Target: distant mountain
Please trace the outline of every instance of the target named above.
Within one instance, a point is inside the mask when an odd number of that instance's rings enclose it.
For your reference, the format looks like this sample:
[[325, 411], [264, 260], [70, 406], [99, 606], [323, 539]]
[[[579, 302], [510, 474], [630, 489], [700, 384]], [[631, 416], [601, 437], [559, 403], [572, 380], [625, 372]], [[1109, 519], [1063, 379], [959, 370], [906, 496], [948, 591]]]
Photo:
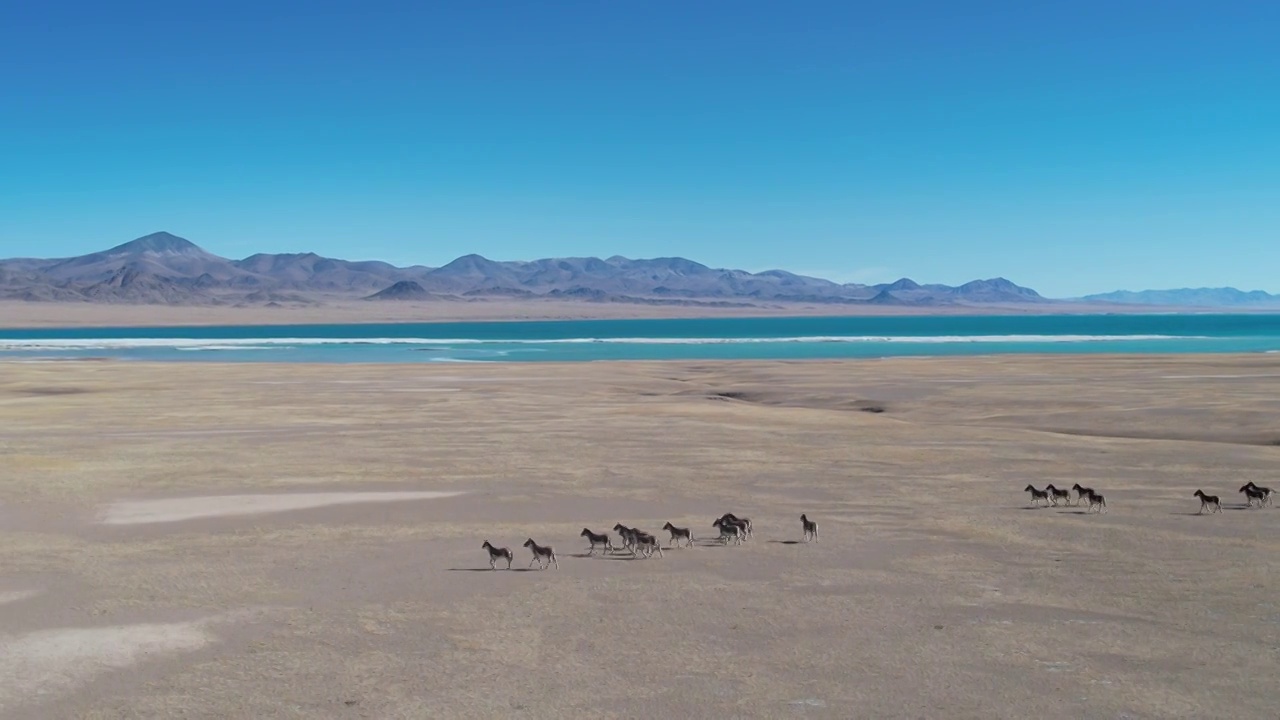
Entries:
[[184, 304], [271, 304], [316, 302], [322, 299], [425, 300], [434, 298], [532, 300], [547, 298], [582, 301], [731, 307], [775, 302], [920, 306], [1000, 305], [1054, 302], [1002, 278], [977, 280], [955, 287], [935, 284], [923, 285], [907, 278], [881, 285], [843, 284], [775, 269], [757, 273], [711, 267], [680, 257], [633, 259], [622, 257], [551, 258], [528, 261], [496, 261], [471, 253], [440, 267], [398, 267], [381, 261], [350, 261], [323, 257], [314, 253], [256, 254], [240, 260], [221, 258], [176, 235], [161, 231], [94, 254], [50, 260], [23, 258], [0, 261], [0, 298], [34, 301]]
[[1280, 295], [1274, 295], [1260, 290], [1250, 291], [1242, 291], [1232, 287], [1220, 288], [1190, 288], [1158, 290], [1128, 291], [1124, 290], [1086, 296], [1081, 299], [1090, 302], [1099, 302], [1138, 305], [1147, 305], [1193, 307], [1251, 307], [1280, 306]]
[[51, 262], [45, 266], [37, 268], [39, 273], [55, 281], [88, 282], [104, 282], [128, 267], [142, 273], [149, 273], [168, 278], [193, 278], [207, 274], [216, 280], [225, 281], [235, 277], [241, 273], [230, 261], [208, 253], [187, 240], [161, 231], [100, 252]]
[[294, 288], [343, 292], [348, 290], [380, 288], [404, 276], [404, 272], [387, 263], [376, 261], [355, 262], [325, 258], [313, 253], [295, 254], [257, 254], [232, 263], [236, 268], [261, 278], [269, 278], [274, 281]]

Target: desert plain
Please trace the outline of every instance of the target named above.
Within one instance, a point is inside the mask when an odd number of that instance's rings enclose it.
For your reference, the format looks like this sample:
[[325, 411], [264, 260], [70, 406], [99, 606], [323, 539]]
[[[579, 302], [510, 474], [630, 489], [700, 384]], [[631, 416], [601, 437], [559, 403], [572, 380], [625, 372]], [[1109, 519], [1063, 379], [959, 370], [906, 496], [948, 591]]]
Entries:
[[[1280, 485], [1280, 355], [1243, 356], [1019, 356], [845, 361], [414, 365], [162, 364], [106, 361], [0, 363], [0, 718], [1019, 718], [1275, 718], [1280, 711], [1280, 508], [1244, 509], [1241, 484]], [[696, 545], [640, 560], [623, 553], [588, 556], [581, 528], [603, 531], [620, 522], [657, 533], [665, 521], [693, 529]], [[1032, 508], [1023, 487], [1078, 482], [1106, 495], [1105, 515], [1077, 506]], [[753, 518], [756, 534], [741, 546], [713, 543], [712, 519], [728, 511]], [[559, 568], [530, 569], [529, 537], [556, 548]], [[514, 569], [490, 571], [483, 540], [514, 550]], [[1223, 513], [1198, 515], [1197, 488], [1222, 496]], [[820, 542], [801, 543], [801, 512], [819, 521]]]

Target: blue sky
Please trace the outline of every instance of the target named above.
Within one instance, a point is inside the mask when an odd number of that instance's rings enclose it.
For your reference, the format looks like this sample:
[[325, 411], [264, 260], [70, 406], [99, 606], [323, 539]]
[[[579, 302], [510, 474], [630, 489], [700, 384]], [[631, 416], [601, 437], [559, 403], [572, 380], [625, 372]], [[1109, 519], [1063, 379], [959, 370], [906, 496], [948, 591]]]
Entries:
[[564, 255], [685, 256], [712, 265], [758, 270], [776, 267], [848, 281], [915, 280], [952, 283], [1001, 275], [1056, 297], [1123, 288], [1223, 285], [1280, 290], [1280, 3], [1200, 2], [757, 2], [752, 0], [611, 2], [68, 2], [45, 0], [0, 8], [0, 256], [67, 256], [97, 250], [159, 229], [182, 235], [223, 256], [308, 250], [343, 258], [437, 265], [471, 251], [502, 260]]

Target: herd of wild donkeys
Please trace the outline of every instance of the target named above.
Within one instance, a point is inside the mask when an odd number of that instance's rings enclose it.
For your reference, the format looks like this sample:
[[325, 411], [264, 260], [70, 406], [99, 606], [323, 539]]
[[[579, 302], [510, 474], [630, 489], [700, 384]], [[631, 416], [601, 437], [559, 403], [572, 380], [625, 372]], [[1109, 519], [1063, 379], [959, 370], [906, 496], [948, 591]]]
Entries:
[[[588, 555], [594, 554], [598, 545], [604, 552], [630, 552], [633, 557], [663, 556], [662, 545], [655, 536], [642, 530], [618, 523], [613, 528], [622, 541], [620, 549], [615, 547], [608, 533], [596, 533], [585, 527], [579, 535], [589, 542]], [[1029, 484], [1023, 490], [1030, 493], [1033, 507], [1042, 501], [1045, 507], [1072, 503], [1072, 491], [1076, 493], [1074, 506], [1087, 501], [1087, 511], [1106, 512], [1107, 506], [1105, 498], [1101, 493], [1076, 483], [1069, 489], [1058, 489], [1051, 483], [1042, 491]], [[751, 519], [726, 513], [711, 524], [719, 531], [718, 539], [723, 544], [733, 541], [740, 545], [754, 533]], [[1275, 492], [1270, 488], [1259, 486], [1250, 481], [1238, 490], [1246, 496], [1246, 507], [1273, 505]], [[538, 563], [540, 569], [558, 565], [558, 560], [552, 545], [539, 545], [530, 537], [523, 544], [533, 555], [530, 564]], [[490, 569], [496, 569], [497, 561], [505, 559], [509, 570], [515, 556], [509, 548], [494, 546], [486, 539], [481, 547], [488, 552]], [[670, 533], [668, 546], [684, 544], [692, 547], [694, 540], [691, 529], [677, 527], [668, 521], [661, 529]], [[1198, 488], [1193, 495], [1201, 500], [1200, 511], [1221, 512], [1221, 499], [1215, 495], [1208, 495]], [[818, 541], [818, 523], [801, 514], [802, 542]]]
[[[613, 528], [622, 541], [620, 552], [630, 552], [633, 557], [650, 558], [654, 553], [663, 558], [662, 546], [655, 536], [637, 528], [630, 528], [618, 522]], [[754, 534], [751, 519], [727, 513], [712, 522], [712, 527], [719, 531], [718, 539], [723, 545], [731, 541], [741, 544]], [[558, 559], [551, 545], [540, 545], [530, 538], [523, 543], [523, 547], [529, 548], [533, 555], [530, 567], [536, 562], [543, 571], [549, 566], [558, 567]], [[608, 533], [596, 533], [584, 527], [580, 535], [589, 542], [588, 555], [594, 554], [598, 545], [604, 552], [612, 552], [616, 549]], [[496, 562], [505, 558], [508, 571], [515, 556], [509, 548], [494, 546], [486, 539], [481, 547], [488, 552], [490, 569], [496, 569]], [[668, 521], [661, 529], [670, 532], [668, 547], [682, 543], [692, 547], [694, 540], [691, 528], [678, 528]], [[802, 542], [818, 541], [818, 526], [816, 521], [808, 519], [806, 514], [802, 514]]]
[[[588, 554], [594, 554], [598, 546], [605, 552], [630, 552], [633, 557], [663, 556], [662, 545], [655, 536], [642, 530], [618, 523], [612, 529], [622, 539], [620, 548], [615, 547], [608, 533], [596, 533], [585, 527], [579, 535], [589, 542]], [[1051, 483], [1042, 491], [1029, 484], [1023, 490], [1030, 493], [1033, 507], [1042, 501], [1045, 507], [1072, 503], [1072, 491], [1076, 493], [1074, 506], [1087, 501], [1087, 511], [1107, 512], [1106, 497], [1092, 489], [1076, 483], [1069, 489], [1058, 489]], [[726, 513], [711, 524], [719, 531], [718, 539], [723, 544], [733, 541], [740, 545], [753, 535], [751, 519]], [[1259, 486], [1250, 481], [1238, 490], [1246, 496], [1246, 507], [1273, 505], [1275, 492], [1270, 488]], [[558, 565], [558, 560], [552, 545], [539, 545], [530, 537], [523, 544], [533, 555], [530, 564], [538, 563], [540, 569]], [[515, 556], [509, 548], [495, 546], [486, 539], [481, 547], [488, 552], [490, 568], [495, 570], [497, 561], [505, 559], [509, 570]], [[668, 546], [684, 544], [692, 547], [694, 540], [691, 529], [677, 527], [668, 521], [661, 529], [670, 533]], [[1201, 500], [1200, 511], [1221, 512], [1221, 501], [1218, 496], [1206, 494], [1198, 489], [1193, 495]], [[802, 513], [802, 542], [818, 541], [818, 525]]]
[[[1099, 513], [1106, 511], [1106, 502], [1103, 496], [1090, 488], [1083, 487], [1077, 483], [1069, 490], [1057, 489], [1051, 483], [1043, 490], [1039, 490], [1029, 483], [1023, 491], [1031, 493], [1031, 502], [1033, 507], [1042, 501], [1046, 507], [1050, 505], [1057, 506], [1060, 500], [1066, 503], [1071, 503], [1071, 490], [1077, 493], [1075, 504], [1079, 505], [1080, 501], [1088, 501], [1087, 511], [1096, 509]], [[1246, 496], [1246, 507], [1274, 505], [1274, 492], [1271, 488], [1259, 486], [1250, 481], [1238, 490]], [[1199, 498], [1201, 503], [1199, 512], [1203, 513], [1207, 507], [1212, 512], [1221, 512], [1221, 499], [1215, 495], [1208, 495], [1198, 488], [1192, 496]]]

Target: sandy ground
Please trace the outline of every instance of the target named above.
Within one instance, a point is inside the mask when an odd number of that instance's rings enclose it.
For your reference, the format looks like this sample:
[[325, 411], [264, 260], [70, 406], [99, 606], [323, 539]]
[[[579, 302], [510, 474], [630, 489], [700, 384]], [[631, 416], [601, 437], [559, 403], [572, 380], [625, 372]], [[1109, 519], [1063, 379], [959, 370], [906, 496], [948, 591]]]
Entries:
[[457, 492], [407, 491], [403, 492], [344, 492], [279, 494], [275, 493], [208, 496], [193, 496], [117, 502], [107, 506], [98, 521], [110, 525], [123, 525], [176, 522], [199, 518], [252, 515], [357, 503], [428, 499], [461, 495]]
[[[789, 303], [764, 303], [743, 307], [674, 306], [541, 300], [515, 302], [503, 300], [374, 302], [323, 297], [317, 305], [272, 307], [192, 306], [23, 302], [0, 300], [0, 328], [164, 326], [330, 324], [475, 321], [802, 316], [942, 315], [1151, 312], [1151, 307], [1068, 304], [941, 308]], [[1179, 312], [1203, 312], [1195, 309], [1186, 309]], [[1161, 307], [1162, 312], [1175, 310]]]
[[[0, 364], [0, 718], [559, 718], [569, 717], [932, 718], [1275, 718], [1280, 647], [1280, 509], [1242, 509], [1241, 483], [1280, 486], [1280, 356], [1241, 357], [1022, 357], [834, 362], [424, 366], [159, 365], [122, 362]], [[696, 547], [668, 550], [664, 558], [586, 557], [581, 528], [603, 531], [619, 521], [656, 532], [666, 520], [695, 529]], [[1081, 507], [1030, 509], [1025, 484], [1090, 485], [1108, 497], [1108, 514], [1087, 514]], [[756, 536], [740, 547], [712, 543], [711, 519], [728, 510], [754, 519]], [[528, 570], [527, 537], [556, 547], [560, 569]], [[485, 539], [515, 550], [514, 571], [488, 570]], [[1196, 488], [1224, 497], [1223, 513], [1197, 517]], [[821, 543], [800, 543], [802, 511], [821, 523]]]

